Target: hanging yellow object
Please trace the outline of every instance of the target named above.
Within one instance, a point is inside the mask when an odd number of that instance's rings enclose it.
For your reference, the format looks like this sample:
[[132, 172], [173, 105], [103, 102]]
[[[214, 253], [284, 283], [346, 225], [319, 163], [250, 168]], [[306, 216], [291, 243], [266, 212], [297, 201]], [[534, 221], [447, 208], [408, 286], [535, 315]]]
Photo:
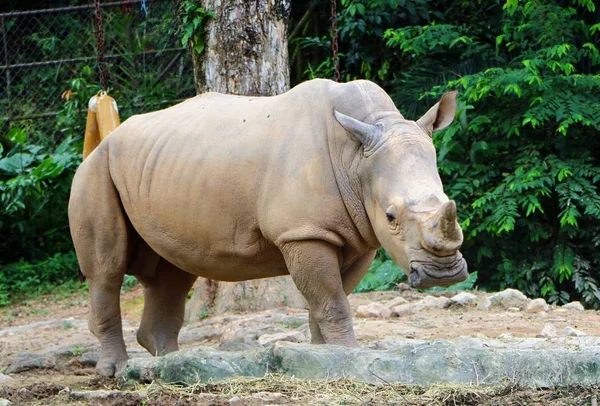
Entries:
[[84, 140], [83, 155], [84, 159], [116, 128], [120, 125], [120, 120], [116, 101], [105, 92], [101, 92], [91, 98], [88, 105], [88, 110], [86, 127]]

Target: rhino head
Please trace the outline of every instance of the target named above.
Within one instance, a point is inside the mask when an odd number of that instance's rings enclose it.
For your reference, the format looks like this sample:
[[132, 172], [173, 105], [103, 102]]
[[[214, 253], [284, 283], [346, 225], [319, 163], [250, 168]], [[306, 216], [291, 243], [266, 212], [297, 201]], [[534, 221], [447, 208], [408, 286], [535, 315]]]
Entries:
[[368, 124], [335, 111], [336, 120], [363, 144], [363, 155], [359, 163], [359, 178], [364, 206], [375, 235], [382, 246], [406, 273], [412, 286], [422, 288], [434, 286], [447, 286], [464, 280], [468, 275], [466, 262], [459, 251], [463, 241], [463, 234], [457, 220], [455, 201], [449, 200], [444, 192], [437, 168], [436, 152], [432, 140], [433, 132], [444, 128], [452, 123], [456, 110], [456, 92], [451, 92], [443, 95], [440, 101], [417, 121], [406, 120], [399, 114]]

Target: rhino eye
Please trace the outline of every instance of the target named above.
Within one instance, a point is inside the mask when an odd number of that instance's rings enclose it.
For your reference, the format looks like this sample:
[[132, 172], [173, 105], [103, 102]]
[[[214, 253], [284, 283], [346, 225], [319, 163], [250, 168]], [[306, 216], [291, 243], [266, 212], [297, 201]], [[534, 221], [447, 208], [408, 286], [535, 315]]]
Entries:
[[386, 213], [386, 217], [389, 223], [390, 221], [390, 223], [396, 220], [396, 217], [393, 215], [389, 213]]

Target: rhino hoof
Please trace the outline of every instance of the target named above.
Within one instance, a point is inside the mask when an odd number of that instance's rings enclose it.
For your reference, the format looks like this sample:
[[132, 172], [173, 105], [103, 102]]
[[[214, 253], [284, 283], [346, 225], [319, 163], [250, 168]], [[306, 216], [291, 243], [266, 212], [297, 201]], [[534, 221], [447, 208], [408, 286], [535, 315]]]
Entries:
[[119, 360], [104, 359], [100, 359], [96, 365], [96, 371], [99, 375], [107, 377], [114, 377], [124, 370], [127, 363], [127, 359]]

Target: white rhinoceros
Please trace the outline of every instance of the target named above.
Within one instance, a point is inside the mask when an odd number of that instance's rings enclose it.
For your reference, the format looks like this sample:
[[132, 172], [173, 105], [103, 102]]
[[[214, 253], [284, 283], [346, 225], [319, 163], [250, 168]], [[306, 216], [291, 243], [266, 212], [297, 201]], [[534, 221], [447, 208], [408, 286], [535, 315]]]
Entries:
[[161, 111], [131, 117], [120, 126], [82, 163], [74, 178], [69, 205], [70, 227], [82, 274], [88, 279], [91, 298], [90, 329], [101, 342], [101, 357], [96, 367], [99, 374], [112, 376], [125, 366], [127, 355], [122, 333], [119, 294], [124, 274], [135, 275], [144, 285], [144, 309], [137, 340], [154, 355], [178, 350], [177, 338], [183, 319], [186, 296], [197, 276], [223, 281], [238, 281], [289, 274], [309, 304], [312, 342], [357, 346], [347, 296], [364, 276], [378, 247], [382, 246], [406, 272], [413, 286], [449, 285], [467, 277], [466, 263], [458, 250], [464, 237], [456, 219], [456, 205], [445, 196], [437, 168], [432, 132], [450, 125], [456, 110], [455, 93], [448, 93], [418, 121], [405, 120], [383, 89], [368, 80], [341, 84], [326, 80], [314, 80], [302, 84], [284, 94], [272, 97], [247, 97], [206, 93]]

